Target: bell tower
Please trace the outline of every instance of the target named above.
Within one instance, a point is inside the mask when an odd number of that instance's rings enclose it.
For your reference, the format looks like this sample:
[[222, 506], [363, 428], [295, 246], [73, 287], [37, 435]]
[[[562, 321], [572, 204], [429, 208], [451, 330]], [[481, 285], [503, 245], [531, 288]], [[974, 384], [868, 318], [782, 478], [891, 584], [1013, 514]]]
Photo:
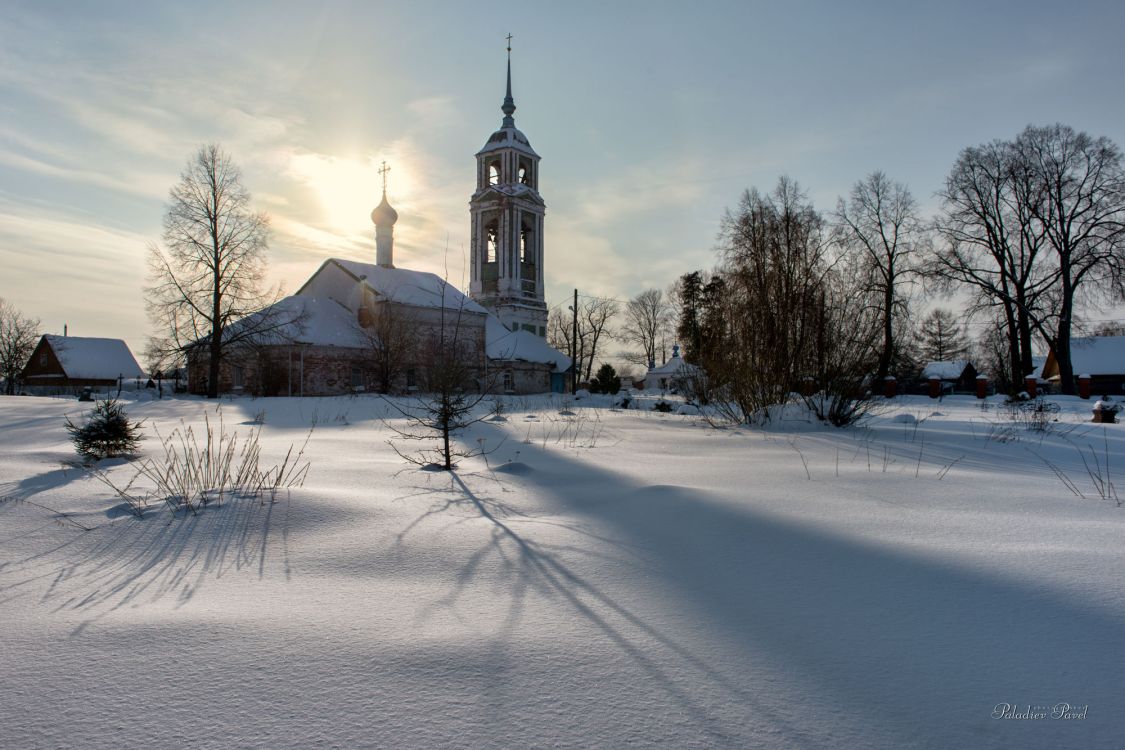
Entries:
[[511, 76], [511, 51], [509, 34], [506, 95], [501, 108], [504, 115], [501, 128], [492, 134], [476, 156], [477, 166], [476, 188], [470, 200], [471, 226], [471, 274], [470, 297], [489, 309], [511, 330], [526, 330], [541, 336], [546, 335], [547, 309], [544, 296], [543, 231], [545, 204], [538, 191], [540, 158], [524, 134], [515, 127], [513, 115], [516, 109], [512, 95]]

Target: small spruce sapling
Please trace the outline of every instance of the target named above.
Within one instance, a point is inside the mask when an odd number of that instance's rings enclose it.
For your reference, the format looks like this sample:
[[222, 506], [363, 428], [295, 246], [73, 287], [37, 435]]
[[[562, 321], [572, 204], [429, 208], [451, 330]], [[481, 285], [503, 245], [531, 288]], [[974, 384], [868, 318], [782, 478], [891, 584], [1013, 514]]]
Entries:
[[66, 429], [77, 452], [84, 460], [92, 462], [103, 458], [133, 454], [139, 446], [142, 437], [139, 432], [143, 422], [130, 422], [123, 406], [113, 398], [97, 403], [92, 413], [84, 424], [76, 425], [66, 416]]

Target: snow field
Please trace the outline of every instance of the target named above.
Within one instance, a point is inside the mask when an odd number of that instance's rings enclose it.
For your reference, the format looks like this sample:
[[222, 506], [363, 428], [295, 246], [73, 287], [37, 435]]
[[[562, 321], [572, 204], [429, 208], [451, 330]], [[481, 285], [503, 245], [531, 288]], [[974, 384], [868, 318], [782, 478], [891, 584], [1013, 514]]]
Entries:
[[[61, 420], [87, 408], [69, 400], [0, 397], [0, 497], [0, 548], [0, 747], [813, 747], [1114, 747], [1125, 732], [1124, 509], [1101, 497], [1086, 467], [1094, 454], [1125, 470], [1121, 425], [1088, 425], [1090, 403], [1061, 397], [1059, 421], [1044, 435], [1011, 426], [993, 400], [984, 412], [974, 398], [902, 398], [862, 428], [836, 431], [797, 417], [760, 428], [714, 428], [698, 417], [612, 409], [604, 396], [574, 402], [548, 397], [508, 399], [503, 421], [479, 423], [462, 440], [498, 448], [486, 458], [465, 461], [453, 476], [408, 467], [388, 447], [390, 411], [377, 397], [222, 401], [223, 425], [246, 432], [263, 409], [263, 460], [277, 461], [317, 423], [306, 453], [312, 465], [305, 485], [266, 503], [241, 499], [180, 518], [155, 505], [142, 520], [123, 514], [110, 490], [75, 466]], [[129, 413], [167, 434], [183, 421], [199, 430], [218, 416], [213, 402], [176, 399], [131, 403]], [[1051, 706], [1062, 702], [1089, 707], [1085, 719], [992, 719], [996, 704]], [[111, 476], [129, 474], [127, 462], [115, 463]], [[92, 528], [84, 532], [52, 511]]]

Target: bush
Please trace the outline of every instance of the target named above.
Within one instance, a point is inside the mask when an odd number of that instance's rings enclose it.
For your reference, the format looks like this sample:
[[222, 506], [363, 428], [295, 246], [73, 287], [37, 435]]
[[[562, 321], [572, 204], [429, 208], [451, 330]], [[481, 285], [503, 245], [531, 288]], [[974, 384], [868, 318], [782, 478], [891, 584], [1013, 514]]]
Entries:
[[605, 393], [613, 395], [617, 394], [620, 390], [621, 386], [621, 380], [614, 369], [609, 363], [605, 363], [599, 369], [595, 377], [590, 384], [590, 390], [595, 393]]
[[661, 400], [656, 403], [653, 407], [653, 410], [658, 412], [669, 413], [673, 411], [673, 407], [671, 403]]
[[114, 399], [108, 399], [97, 404], [85, 424], [75, 425], [67, 416], [66, 428], [78, 454], [88, 461], [95, 461], [104, 458], [135, 453], [142, 437], [139, 433], [142, 422], [130, 422], [122, 405]]

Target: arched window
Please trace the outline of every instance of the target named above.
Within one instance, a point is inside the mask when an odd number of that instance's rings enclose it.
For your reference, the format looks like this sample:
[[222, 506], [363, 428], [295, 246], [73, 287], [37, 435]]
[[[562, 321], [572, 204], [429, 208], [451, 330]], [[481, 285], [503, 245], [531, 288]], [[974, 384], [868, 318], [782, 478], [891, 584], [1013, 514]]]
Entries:
[[495, 263], [498, 258], [498, 228], [495, 223], [487, 226], [485, 230], [486, 238], [486, 242], [485, 263]]
[[521, 221], [519, 252], [519, 258], [521, 263], [535, 263], [534, 250], [534, 221], [525, 216]]
[[499, 160], [488, 163], [488, 183], [491, 185], [496, 185], [500, 183], [501, 179], [501, 165]]

